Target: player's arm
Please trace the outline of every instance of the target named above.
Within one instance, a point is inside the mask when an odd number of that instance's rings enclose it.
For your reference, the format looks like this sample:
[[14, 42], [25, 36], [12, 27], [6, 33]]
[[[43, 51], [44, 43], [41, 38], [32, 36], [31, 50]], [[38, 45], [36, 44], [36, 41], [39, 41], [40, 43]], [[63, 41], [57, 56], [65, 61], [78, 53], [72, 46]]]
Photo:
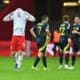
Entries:
[[34, 28], [32, 28], [31, 27], [30, 32], [35, 39], [36, 37], [36, 35], [34, 31]]
[[72, 34], [76, 34], [80, 35], [80, 32], [76, 30], [74, 30], [73, 29]]
[[72, 42], [71, 38], [68, 38], [68, 43], [71, 44]]
[[66, 30], [67, 33], [66, 34], [68, 38], [68, 42], [71, 46], [72, 40], [72, 24], [70, 24], [70, 28], [69, 28], [67, 32]]
[[2, 19], [4, 20], [2, 21], [11, 21], [13, 18], [13, 12], [10, 13]]
[[49, 25], [47, 25], [46, 30], [45, 28], [46, 33], [50, 38], [51, 36], [51, 34], [49, 29]]
[[51, 33], [50, 33], [49, 29], [46, 29], [46, 34], [50, 37], [51, 37]]
[[27, 21], [28, 20], [34, 22], [36, 21], [36, 18], [32, 15], [26, 11], [24, 12], [26, 16]]

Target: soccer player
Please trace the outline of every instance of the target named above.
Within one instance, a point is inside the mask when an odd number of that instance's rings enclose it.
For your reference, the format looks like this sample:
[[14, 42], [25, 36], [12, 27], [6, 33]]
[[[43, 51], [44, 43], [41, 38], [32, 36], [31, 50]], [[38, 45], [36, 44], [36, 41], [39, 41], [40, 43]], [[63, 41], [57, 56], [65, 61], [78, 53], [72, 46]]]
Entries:
[[59, 47], [60, 35], [59, 29], [55, 29], [55, 31], [53, 33], [53, 40], [54, 48], [53, 46], [54, 56], [56, 55], [56, 51], [60, 52], [59, 51]]
[[18, 8], [17, 9], [10, 13], [2, 19], [4, 20], [2, 21], [13, 21], [13, 35], [11, 43], [11, 53], [15, 59], [15, 63], [16, 61], [15, 65], [15, 69], [18, 70], [20, 69], [22, 60], [23, 59], [23, 55], [25, 52], [25, 31], [26, 23], [28, 20], [34, 22], [35, 21], [35, 17], [31, 15], [31, 14], [26, 11], [22, 10], [24, 9]]
[[59, 64], [59, 69], [62, 69], [63, 65], [63, 57], [65, 53], [65, 63], [64, 68], [66, 69], [70, 68], [68, 67], [69, 57], [69, 45], [71, 42], [71, 24], [69, 22], [69, 16], [68, 15], [64, 15], [63, 18], [63, 22], [60, 26], [60, 40], [59, 44], [60, 50], [59, 56], [59, 60], [60, 66]]
[[31, 28], [31, 30], [30, 31], [33, 36], [36, 40], [37, 44], [39, 50], [38, 55], [36, 58], [32, 67], [32, 69], [37, 69], [37, 65], [39, 62], [41, 57], [42, 59], [42, 61], [44, 68], [45, 71], [47, 68], [46, 56], [46, 52], [47, 40], [48, 40], [47, 37], [49, 36], [50, 38], [51, 35], [49, 30], [49, 26], [48, 21], [49, 20], [48, 16], [42, 16], [42, 22], [41, 22], [36, 25], [34, 26], [36, 27]]
[[72, 67], [71, 65], [70, 69], [74, 69], [76, 58], [76, 54], [78, 50], [79, 52], [80, 46], [80, 39], [79, 41], [80, 37], [80, 23], [79, 25], [80, 21], [80, 19], [77, 15], [74, 19], [74, 23], [72, 29], [72, 36], [73, 48], [72, 61]]

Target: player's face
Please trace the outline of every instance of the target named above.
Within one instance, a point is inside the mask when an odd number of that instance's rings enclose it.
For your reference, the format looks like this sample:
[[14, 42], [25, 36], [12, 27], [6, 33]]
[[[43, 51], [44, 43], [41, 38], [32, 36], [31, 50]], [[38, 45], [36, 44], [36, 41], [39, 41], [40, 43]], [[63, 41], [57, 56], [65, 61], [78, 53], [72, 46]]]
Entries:
[[47, 17], [44, 21], [44, 23], [48, 23], [49, 19]]
[[80, 21], [79, 17], [75, 17], [74, 21], [77, 25]]

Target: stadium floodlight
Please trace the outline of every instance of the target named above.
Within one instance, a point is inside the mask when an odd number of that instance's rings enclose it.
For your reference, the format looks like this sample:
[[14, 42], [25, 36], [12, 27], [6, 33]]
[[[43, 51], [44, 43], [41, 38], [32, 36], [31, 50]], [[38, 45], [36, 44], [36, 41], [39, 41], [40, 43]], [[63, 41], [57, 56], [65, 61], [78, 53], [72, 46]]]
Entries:
[[80, 0], [78, 0], [79, 5], [80, 4]]
[[3, 0], [4, 5], [5, 4], [9, 4], [10, 2], [10, 0]]
[[63, 5], [65, 7], [71, 7], [78, 6], [78, 3], [76, 2], [64, 2]]

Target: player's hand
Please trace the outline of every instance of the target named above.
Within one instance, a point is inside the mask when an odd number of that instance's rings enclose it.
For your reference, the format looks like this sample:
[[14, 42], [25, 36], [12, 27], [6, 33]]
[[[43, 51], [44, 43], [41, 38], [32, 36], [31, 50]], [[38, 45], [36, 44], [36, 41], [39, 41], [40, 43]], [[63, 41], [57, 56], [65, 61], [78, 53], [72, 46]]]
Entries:
[[73, 34], [77, 34], [78, 32], [75, 30], [72, 31]]
[[47, 37], [47, 41], [48, 43], [51, 39], [48, 35]]
[[34, 35], [35, 40], [36, 39], [36, 35]]
[[72, 41], [71, 38], [68, 38], [68, 42], [70, 45]]

